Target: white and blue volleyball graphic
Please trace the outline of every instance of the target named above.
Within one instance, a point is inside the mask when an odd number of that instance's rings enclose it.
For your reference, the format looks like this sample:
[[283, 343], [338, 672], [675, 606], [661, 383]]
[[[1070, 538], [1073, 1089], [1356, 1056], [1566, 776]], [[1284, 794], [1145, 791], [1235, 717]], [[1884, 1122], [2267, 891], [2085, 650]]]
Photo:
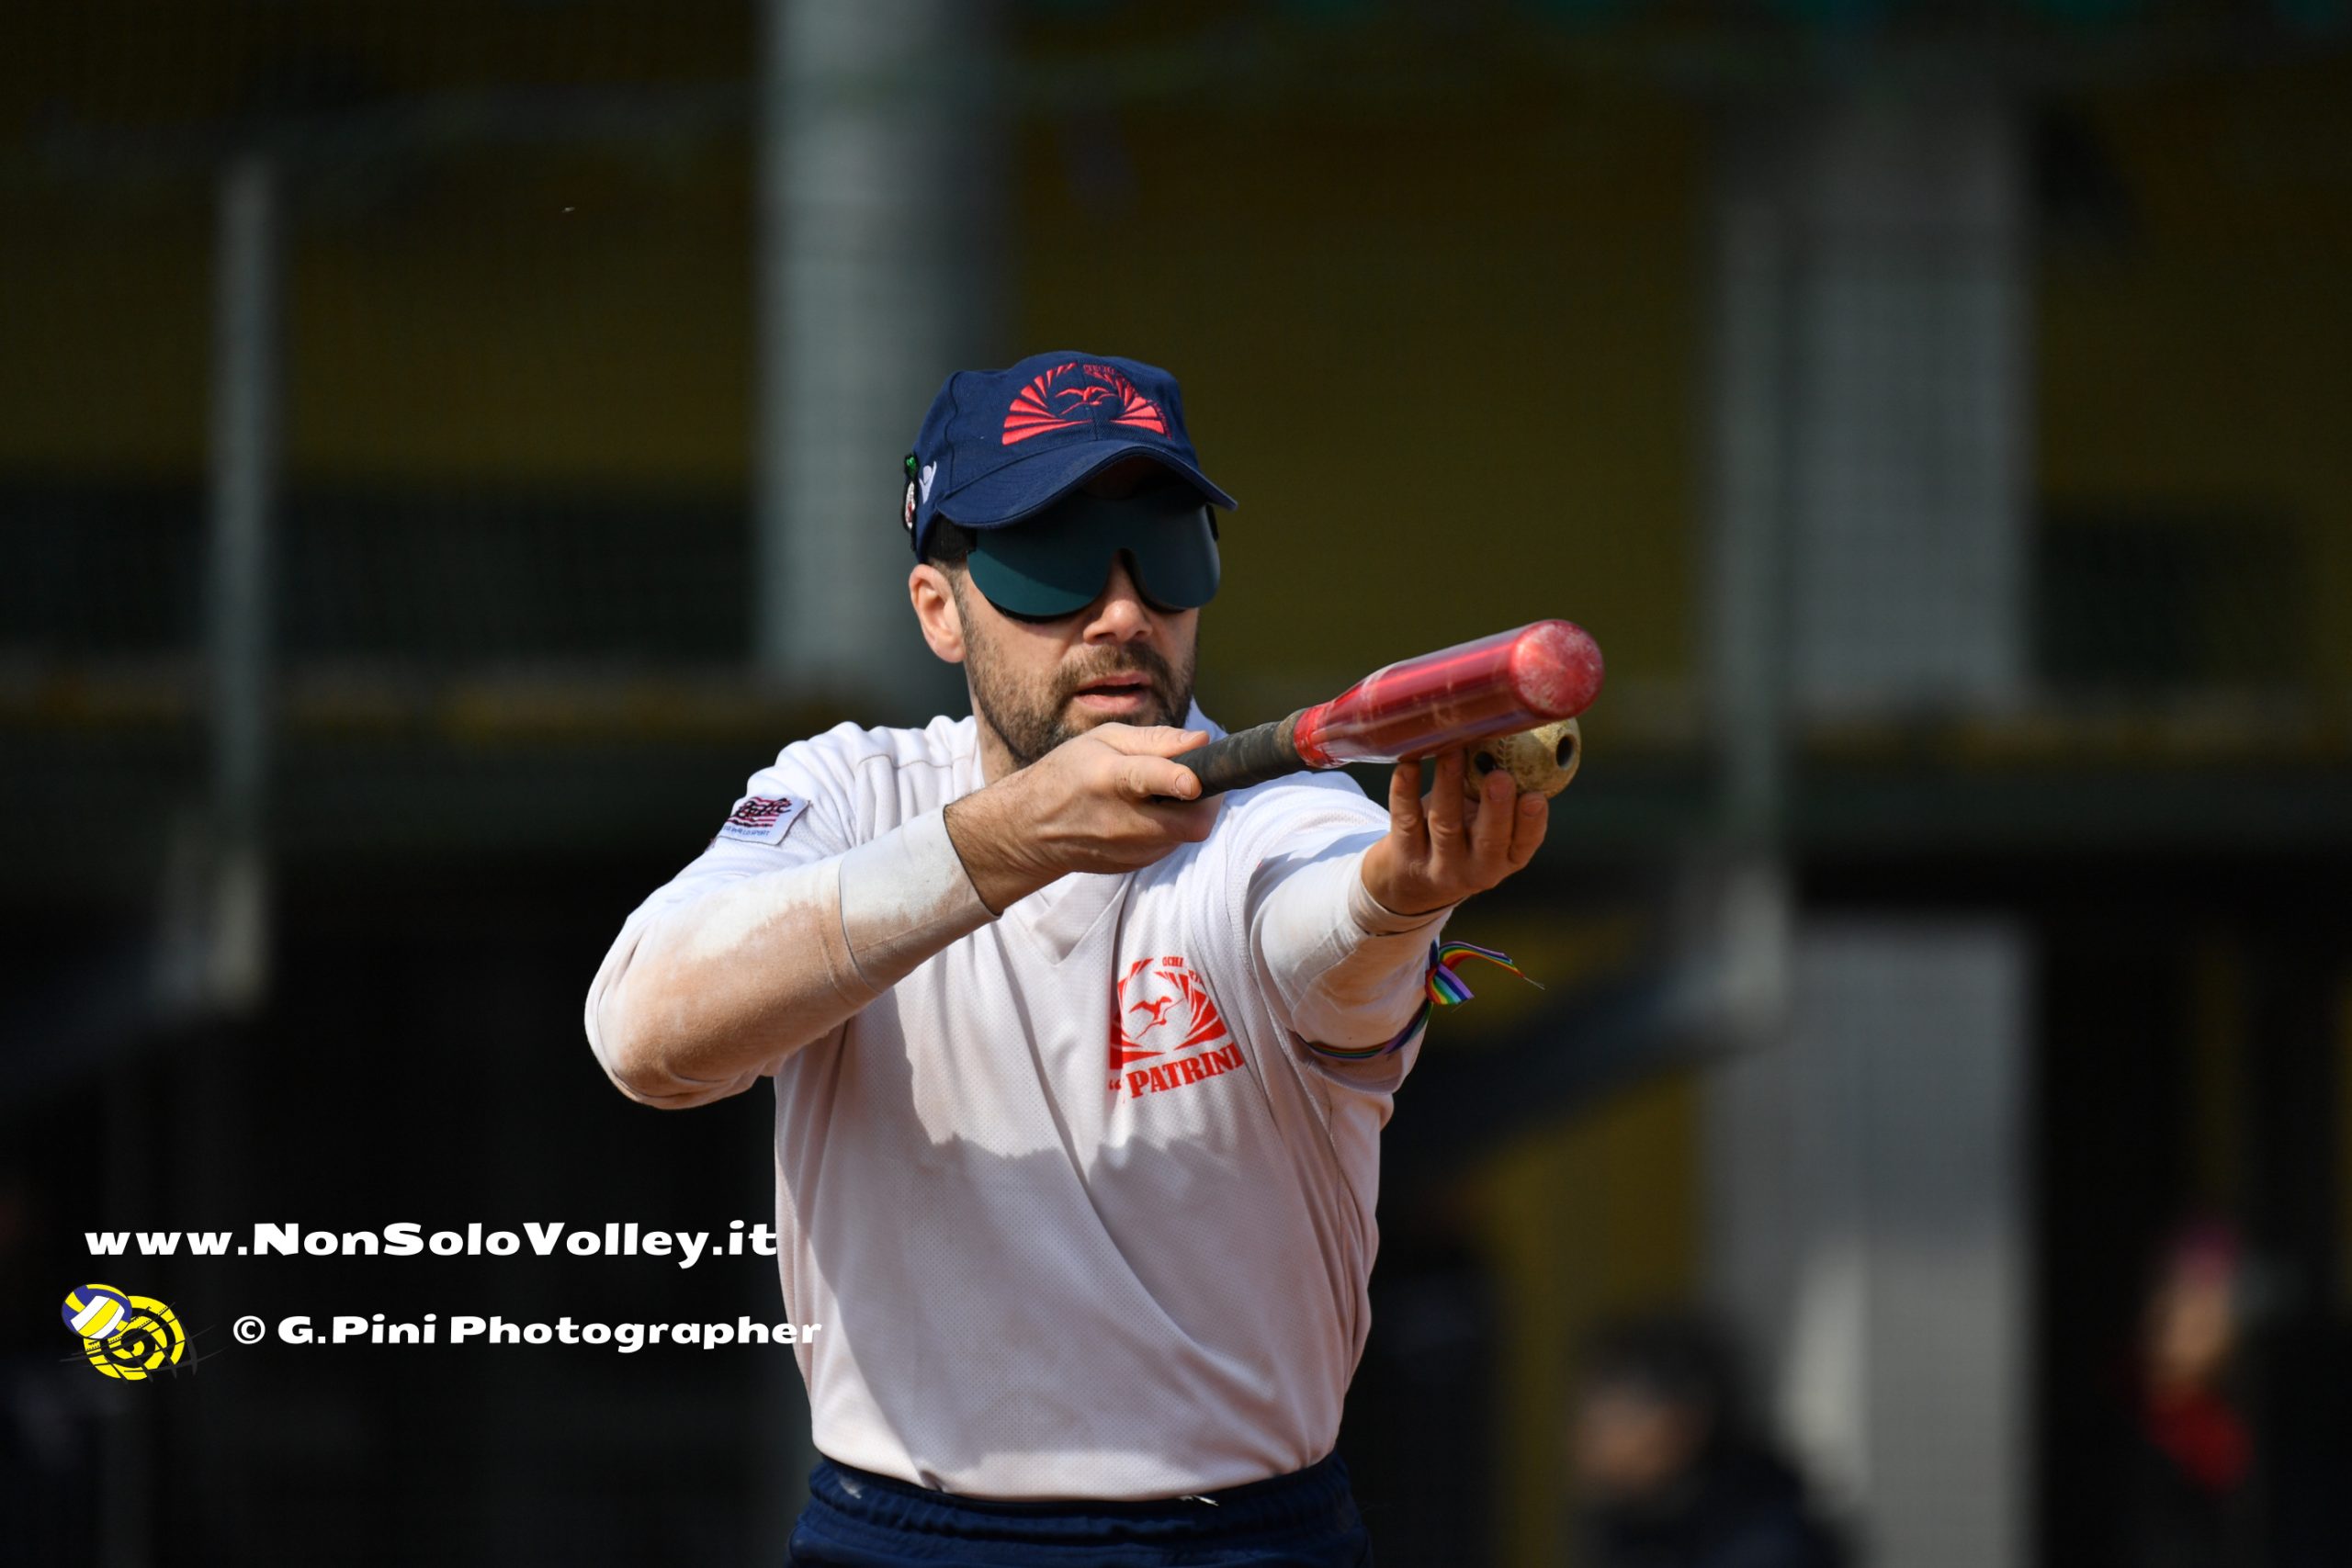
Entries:
[[131, 1319], [130, 1306], [124, 1293], [104, 1284], [87, 1284], [68, 1292], [62, 1311], [66, 1325], [84, 1339], [104, 1341], [120, 1333]]

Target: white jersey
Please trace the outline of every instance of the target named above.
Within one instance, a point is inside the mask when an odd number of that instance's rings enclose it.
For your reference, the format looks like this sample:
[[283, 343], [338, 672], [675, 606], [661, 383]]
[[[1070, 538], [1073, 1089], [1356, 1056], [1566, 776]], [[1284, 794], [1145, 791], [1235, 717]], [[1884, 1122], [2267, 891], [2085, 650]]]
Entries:
[[[1344, 1393], [1367, 1337], [1379, 1133], [1419, 1043], [1361, 1063], [1316, 1056], [1306, 1042], [1358, 1046], [1394, 1037], [1415, 1015], [1429, 946], [1445, 917], [1396, 918], [1364, 896], [1356, 866], [1388, 818], [1345, 774], [1306, 774], [1226, 795], [1209, 838], [1128, 874], [1067, 874], [933, 955], [837, 1030], [773, 1063], [779, 1274], [792, 1317], [825, 1326], [795, 1350], [810, 1395], [816, 1448], [832, 1459], [934, 1489], [983, 1497], [1159, 1498], [1233, 1485], [1306, 1467], [1334, 1449]], [[785, 749], [704, 853], [631, 916], [588, 1001], [592, 1040], [598, 1001], [646, 924], [729, 880], [827, 860], [888, 833], [961, 876], [939, 812], [984, 783], [974, 720], [936, 719], [924, 729], [837, 729]]]

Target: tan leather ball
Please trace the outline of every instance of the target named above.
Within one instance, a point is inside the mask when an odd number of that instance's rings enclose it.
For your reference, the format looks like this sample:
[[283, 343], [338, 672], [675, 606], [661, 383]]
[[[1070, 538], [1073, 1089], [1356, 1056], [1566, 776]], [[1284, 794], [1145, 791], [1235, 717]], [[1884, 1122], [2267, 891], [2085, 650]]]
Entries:
[[1520, 733], [1487, 739], [1475, 745], [1464, 777], [1465, 793], [1476, 798], [1482, 791], [1487, 776], [1498, 768], [1511, 774], [1519, 793], [1536, 792], [1547, 796], [1556, 795], [1575, 776], [1581, 760], [1580, 728], [1576, 719], [1568, 718]]

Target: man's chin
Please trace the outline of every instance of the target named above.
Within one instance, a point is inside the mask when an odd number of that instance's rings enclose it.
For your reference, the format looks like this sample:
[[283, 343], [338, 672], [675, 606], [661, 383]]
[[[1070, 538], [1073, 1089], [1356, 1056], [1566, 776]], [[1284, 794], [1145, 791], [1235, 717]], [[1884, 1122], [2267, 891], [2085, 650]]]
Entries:
[[1066, 704], [1062, 711], [1063, 724], [1069, 734], [1076, 735], [1107, 723], [1120, 723], [1136, 727], [1174, 727], [1180, 722], [1170, 715], [1169, 704], [1156, 697], [1129, 710], [1099, 708], [1085, 703], [1074, 695]]

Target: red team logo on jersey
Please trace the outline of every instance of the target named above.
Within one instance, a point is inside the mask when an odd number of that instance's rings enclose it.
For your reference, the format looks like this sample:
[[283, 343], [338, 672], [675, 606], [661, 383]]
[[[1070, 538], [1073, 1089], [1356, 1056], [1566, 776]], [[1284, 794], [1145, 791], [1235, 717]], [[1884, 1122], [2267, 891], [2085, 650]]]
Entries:
[[1111, 1090], [1125, 1089], [1128, 1098], [1189, 1085], [1240, 1066], [1240, 1053], [1200, 976], [1179, 955], [1134, 960], [1114, 986], [1109, 1058]]
[[1003, 424], [1001, 444], [1009, 446], [1039, 434], [1085, 427], [1107, 418], [1111, 424], [1167, 435], [1167, 421], [1159, 406], [1141, 394], [1125, 375], [1110, 366], [1073, 361], [1057, 366], [1030, 381], [1013, 400]]

